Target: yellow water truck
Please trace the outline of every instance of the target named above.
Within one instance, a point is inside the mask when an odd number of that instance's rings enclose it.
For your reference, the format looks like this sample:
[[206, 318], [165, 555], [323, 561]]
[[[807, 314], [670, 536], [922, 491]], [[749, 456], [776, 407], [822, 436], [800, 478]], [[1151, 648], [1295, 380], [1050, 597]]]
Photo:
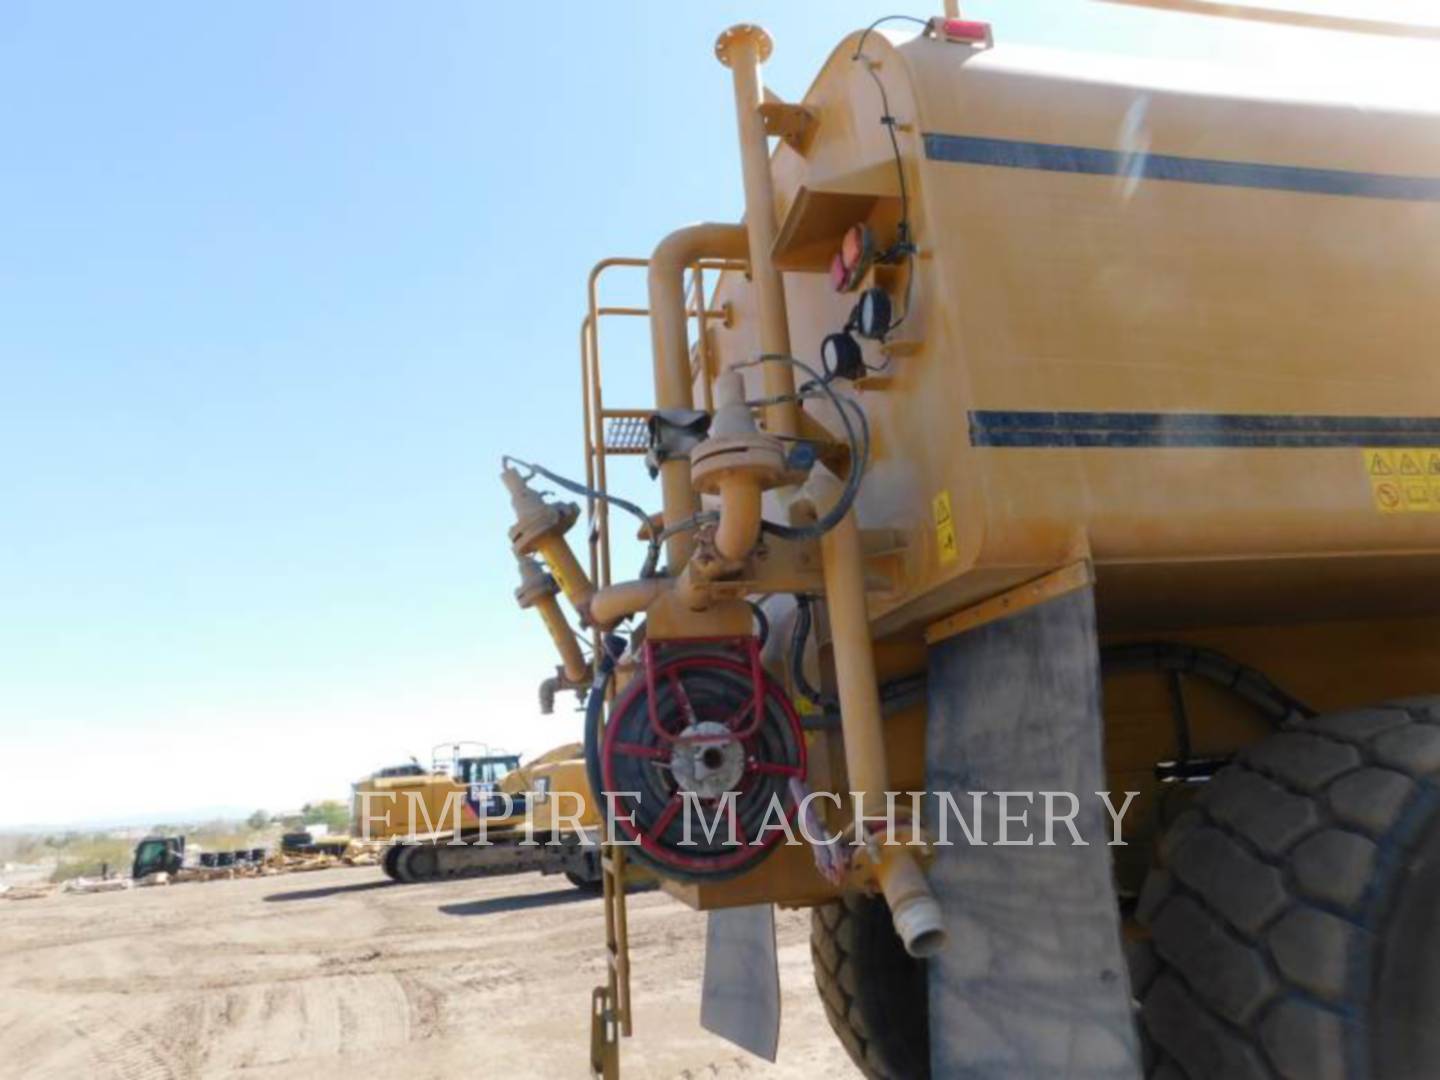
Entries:
[[[682, 901], [711, 913], [703, 1019], [711, 1029], [773, 1056], [778, 1028], [772, 905], [812, 906], [815, 979], [835, 1030], [866, 1077], [1394, 1078], [1440, 1076], [1440, 441], [1440, 110], [1433, 95], [1336, 76], [1325, 89], [1252, 74], [1029, 49], [953, 11], [930, 20], [886, 21], [843, 38], [799, 102], [781, 102], [762, 85], [772, 41], [759, 26], [732, 26], [714, 48], [734, 87], [745, 201], [744, 223], [687, 225], [659, 241], [650, 257], [605, 259], [592, 275], [582, 335], [585, 479], [508, 461], [516, 556], [543, 558], [593, 637], [586, 754], [593, 786], [614, 798], [604, 863], [609, 978], [595, 994], [592, 1069], [618, 1076], [620, 1038], [633, 1030], [623, 884], [626, 863], [646, 865]], [[600, 324], [631, 313], [652, 325], [655, 401], [622, 409], [603, 395]], [[658, 515], [614, 497], [605, 466], [619, 454], [644, 455], [658, 483]], [[635, 510], [647, 551], [637, 577], [611, 581], [611, 515]], [[607, 307], [599, 282], [629, 267], [647, 275], [648, 308]], [[729, 836], [695, 842], [681, 825], [691, 804], [727, 820]], [[588, 573], [564, 540], [580, 512], [590, 522]]]

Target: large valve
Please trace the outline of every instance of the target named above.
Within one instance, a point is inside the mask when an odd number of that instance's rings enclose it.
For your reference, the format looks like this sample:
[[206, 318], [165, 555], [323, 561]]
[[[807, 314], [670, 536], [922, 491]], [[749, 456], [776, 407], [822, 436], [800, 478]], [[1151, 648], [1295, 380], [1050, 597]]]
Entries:
[[604, 788], [613, 795], [618, 838], [639, 842], [631, 850], [664, 875], [685, 880], [718, 880], [744, 873], [765, 858], [785, 835], [780, 817], [793, 824], [806, 763], [802, 724], [781, 687], [763, 672], [756, 638], [646, 642], [641, 670], [611, 708], [601, 753]]

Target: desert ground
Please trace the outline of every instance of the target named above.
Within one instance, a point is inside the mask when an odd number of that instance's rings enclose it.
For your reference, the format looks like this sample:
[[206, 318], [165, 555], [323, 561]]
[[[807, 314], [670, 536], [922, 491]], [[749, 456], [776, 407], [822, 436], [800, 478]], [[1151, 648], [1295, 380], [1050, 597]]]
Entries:
[[[115, 892], [0, 902], [0, 1077], [151, 1080], [238, 1076], [258, 1079], [353, 1074], [452, 1079], [457, 1076], [587, 1077], [590, 991], [603, 980], [602, 901], [571, 888], [562, 878], [532, 875], [421, 885], [393, 885], [373, 866]], [[857, 1075], [824, 1019], [810, 973], [807, 912], [777, 913], [784, 1017], [778, 1062], [772, 1066], [707, 1033], [698, 1022], [706, 918], [657, 891], [630, 898], [635, 1037], [623, 1043], [622, 1071], [625, 1078], [849, 1078]]]

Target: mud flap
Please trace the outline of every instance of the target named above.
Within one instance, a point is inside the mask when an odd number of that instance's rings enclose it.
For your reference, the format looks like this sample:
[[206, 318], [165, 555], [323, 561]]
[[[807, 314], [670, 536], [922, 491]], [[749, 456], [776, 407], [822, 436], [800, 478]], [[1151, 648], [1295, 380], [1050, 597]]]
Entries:
[[[978, 816], [987, 846], [970, 845], [955, 819], [931, 795], [926, 804], [931, 838], [938, 836], [937, 813], [946, 812], [950, 847], [938, 847], [930, 878], [951, 935], [948, 949], [928, 964], [932, 1074], [937, 1077], [1132, 1078], [1141, 1074], [1110, 862], [1110, 816], [1094, 793], [1108, 789], [1103, 765], [1097, 642], [1092, 591], [1087, 588], [935, 644], [930, 651], [926, 761], [929, 792], [950, 792], [967, 821]], [[1024, 846], [1023, 837], [1045, 840], [1044, 801], [1009, 798], [1010, 823], [999, 821], [1000, 801], [988, 793], [974, 815], [970, 792], [1073, 792], [1080, 798], [1075, 826], [1089, 846], [1074, 845], [1064, 823], [1056, 823], [1053, 846]], [[1002, 827], [1020, 846], [994, 846]], [[1029, 809], [1025, 825], [1013, 818]]]
[[773, 905], [766, 904], [710, 911], [708, 919], [701, 1016], [701, 1026], [769, 1062], [776, 1061], [780, 1026], [780, 993]]

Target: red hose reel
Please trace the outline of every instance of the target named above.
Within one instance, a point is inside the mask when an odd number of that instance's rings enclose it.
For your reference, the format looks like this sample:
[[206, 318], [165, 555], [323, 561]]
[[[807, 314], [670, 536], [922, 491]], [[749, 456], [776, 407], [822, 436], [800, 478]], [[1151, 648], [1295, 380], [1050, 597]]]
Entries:
[[[764, 672], [756, 637], [647, 641], [643, 647], [643, 670], [613, 704], [605, 731], [601, 760], [604, 789], [613, 794], [616, 838], [639, 842], [630, 850], [663, 875], [688, 880], [718, 880], [742, 874], [763, 860], [785, 835], [777, 819], [781, 811], [792, 826], [797, 809], [796, 793], [807, 772], [802, 725], [782, 687]], [[690, 802], [688, 838], [686, 803]]]

